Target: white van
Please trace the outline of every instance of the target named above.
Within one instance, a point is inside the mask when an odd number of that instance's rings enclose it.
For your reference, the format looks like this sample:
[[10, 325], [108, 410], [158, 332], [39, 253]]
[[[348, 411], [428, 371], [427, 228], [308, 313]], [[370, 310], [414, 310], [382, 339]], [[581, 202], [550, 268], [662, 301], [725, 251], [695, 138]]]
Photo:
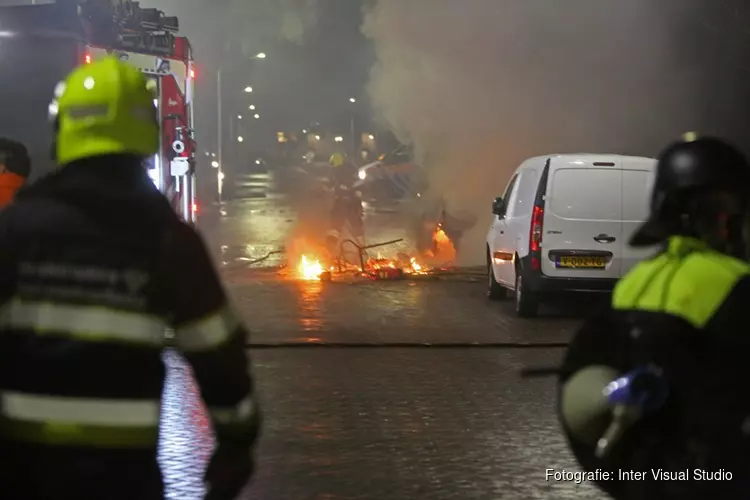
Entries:
[[638, 262], [653, 253], [652, 249], [635, 249], [627, 245], [631, 235], [647, 217], [656, 164], [655, 159], [614, 155], [570, 154], [544, 156], [527, 159], [513, 174], [502, 197], [495, 198], [492, 208], [493, 221], [488, 233], [486, 254], [489, 298], [496, 299], [515, 297], [517, 314], [523, 317], [535, 316], [541, 299], [552, 294], [567, 292], [604, 292], [612, 290], [616, 281]]

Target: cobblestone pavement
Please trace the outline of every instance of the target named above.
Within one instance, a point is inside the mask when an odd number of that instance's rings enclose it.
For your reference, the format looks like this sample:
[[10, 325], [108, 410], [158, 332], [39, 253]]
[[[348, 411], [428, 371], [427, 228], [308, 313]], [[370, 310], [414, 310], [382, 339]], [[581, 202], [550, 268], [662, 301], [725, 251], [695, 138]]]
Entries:
[[[554, 416], [553, 381], [544, 379], [518, 380], [520, 367], [552, 364], [559, 359], [559, 350], [415, 349], [316, 349], [303, 350], [262, 350], [251, 352], [266, 423], [258, 452], [259, 469], [253, 484], [242, 498], [277, 500], [318, 499], [406, 500], [421, 499], [592, 499], [603, 498], [590, 486], [545, 481], [545, 472], [548, 468], [573, 470], [575, 464], [565, 448]], [[202, 488], [200, 477], [212, 447], [191, 380], [180, 365], [171, 370], [173, 398], [166, 406], [162, 460], [170, 499], [199, 499]]]
[[[244, 497], [268, 500], [562, 499], [602, 499], [591, 486], [544, 481], [546, 468], [575, 469], [558, 429], [554, 409], [554, 380], [519, 378], [520, 369], [526, 366], [555, 366], [563, 350], [558, 348], [417, 347], [355, 348], [261, 348], [276, 343], [321, 341], [343, 343], [490, 343], [565, 342], [580, 321], [581, 308], [553, 307], [541, 318], [526, 321], [514, 317], [510, 303], [489, 303], [484, 296], [484, 281], [472, 282], [466, 276], [444, 281], [361, 282], [319, 283], [280, 279], [275, 273], [256, 269], [246, 263], [285, 244], [288, 229], [296, 224], [295, 212], [274, 198], [228, 204], [201, 221], [202, 229], [217, 259], [232, 299], [252, 331], [250, 354], [266, 424], [258, 451], [259, 471]], [[170, 498], [190, 500], [202, 497], [202, 471], [214, 445], [188, 368], [174, 355], [168, 356], [169, 378], [165, 394], [161, 459]], [[392, 214], [371, 211], [367, 216], [378, 234], [399, 233]]]

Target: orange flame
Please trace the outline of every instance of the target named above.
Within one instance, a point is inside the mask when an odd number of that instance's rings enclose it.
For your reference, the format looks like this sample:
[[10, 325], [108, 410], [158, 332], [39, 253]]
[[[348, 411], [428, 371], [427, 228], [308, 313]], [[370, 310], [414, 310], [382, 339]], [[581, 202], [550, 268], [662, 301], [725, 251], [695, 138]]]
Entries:
[[423, 266], [418, 263], [415, 257], [410, 258], [410, 266], [413, 272], [416, 273], [420, 273], [424, 271], [424, 270]]
[[442, 264], [453, 264], [456, 258], [456, 250], [452, 241], [445, 232], [441, 225], [439, 224], [433, 233], [434, 254], [431, 256]]
[[313, 260], [308, 258], [307, 256], [303, 255], [300, 263], [298, 269], [301, 278], [307, 280], [319, 280], [324, 271], [323, 267], [319, 260]]

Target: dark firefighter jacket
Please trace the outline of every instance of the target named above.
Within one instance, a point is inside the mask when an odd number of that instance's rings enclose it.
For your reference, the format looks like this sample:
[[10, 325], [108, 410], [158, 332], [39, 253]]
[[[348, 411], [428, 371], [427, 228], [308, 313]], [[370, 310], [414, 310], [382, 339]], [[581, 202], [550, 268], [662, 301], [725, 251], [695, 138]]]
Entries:
[[636, 367], [654, 363], [663, 369], [670, 387], [669, 401], [661, 411], [645, 418], [630, 430], [610, 459], [602, 461], [594, 457], [593, 450], [570, 438], [571, 447], [584, 469], [669, 470], [717, 469], [733, 470], [734, 481], [601, 481], [600, 486], [616, 498], [660, 499], [718, 498], [740, 498], [734, 494], [750, 487], [745, 478], [750, 478], [750, 443], [744, 434], [750, 410], [746, 387], [750, 372], [750, 266], [744, 262], [712, 250], [698, 240], [672, 236], [662, 252], [634, 267], [616, 286], [610, 308], [586, 323], [573, 339], [565, 359], [561, 377], [561, 383], [583, 367], [594, 365], [608, 365], [623, 373]]
[[24, 189], [0, 216], [0, 433], [5, 440], [71, 448], [156, 449], [164, 371], [161, 356], [166, 331], [173, 330], [176, 344], [191, 363], [220, 444], [249, 452], [256, 438], [258, 417], [244, 347], [245, 331], [230, 307], [201, 239], [193, 229], [181, 222], [144, 172], [133, 164], [137, 160], [114, 156], [70, 165]]

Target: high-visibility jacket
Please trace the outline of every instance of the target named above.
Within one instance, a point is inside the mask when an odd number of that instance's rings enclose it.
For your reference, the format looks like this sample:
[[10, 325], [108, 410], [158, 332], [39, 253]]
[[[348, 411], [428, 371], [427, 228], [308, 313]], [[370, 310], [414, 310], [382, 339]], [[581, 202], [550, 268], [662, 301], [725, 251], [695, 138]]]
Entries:
[[0, 218], [0, 439], [79, 448], [155, 448], [157, 444], [160, 402], [165, 372], [161, 357], [167, 332], [173, 332], [176, 345], [191, 364], [214, 425], [219, 446], [250, 451], [258, 431], [258, 415], [245, 351], [246, 331], [230, 306], [202, 240], [192, 228], [180, 221], [135, 159], [111, 157], [73, 163], [21, 192]]
[[[595, 482], [616, 499], [667, 499], [738, 498], [750, 487], [750, 443], [746, 437], [750, 404], [745, 385], [750, 373], [750, 267], [747, 263], [713, 250], [697, 239], [674, 236], [657, 255], [638, 264], [617, 283], [609, 308], [587, 321], [574, 337], [565, 358], [560, 379], [561, 386], [582, 368], [604, 365], [622, 374], [641, 366], [656, 365], [662, 369], [670, 388], [670, 400], [658, 413], [643, 419], [626, 433], [609, 459], [597, 459], [592, 448], [569, 434], [569, 444], [584, 470], [609, 469], [614, 475]], [[659, 470], [672, 472], [690, 470], [689, 481], [652, 481], [650, 473], [644, 481], [618, 480], [616, 470]], [[692, 471], [696, 468], [730, 470], [735, 478], [731, 481], [693, 481]]]

